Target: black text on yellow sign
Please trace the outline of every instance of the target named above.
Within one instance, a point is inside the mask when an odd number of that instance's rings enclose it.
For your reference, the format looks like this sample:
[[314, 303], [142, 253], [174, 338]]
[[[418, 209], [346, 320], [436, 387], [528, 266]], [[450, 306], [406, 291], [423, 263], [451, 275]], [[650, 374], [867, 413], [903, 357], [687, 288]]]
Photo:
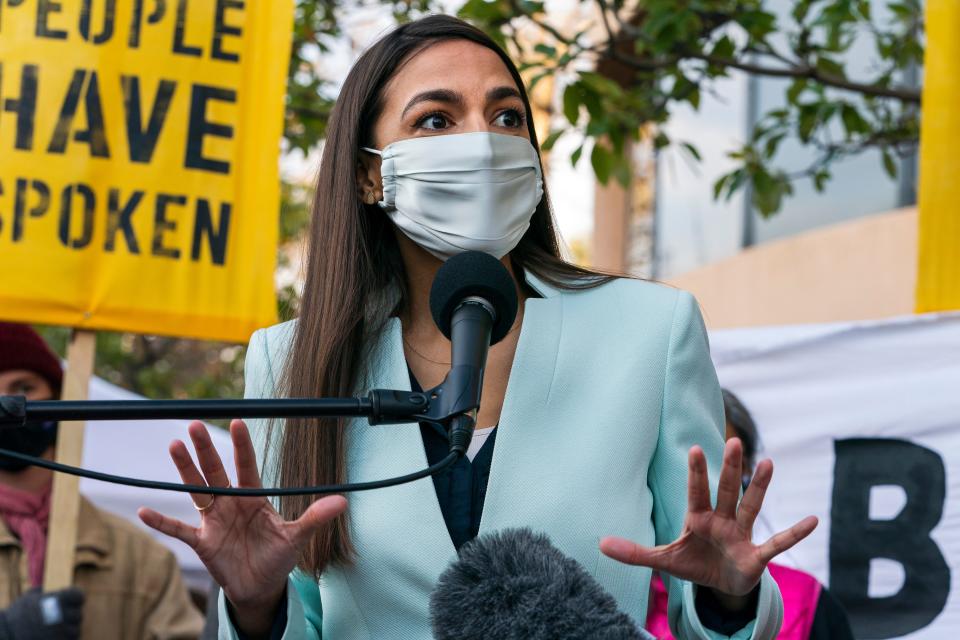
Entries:
[[[276, 239], [277, 161], [292, 7], [287, 0], [0, 0], [0, 267], [18, 257], [22, 277], [25, 264], [67, 282], [85, 268], [86, 286], [40, 292], [4, 283], [0, 289], [20, 305], [17, 312], [0, 311], [7, 317], [144, 331], [144, 321], [120, 327], [140, 309], [163, 321], [153, 332], [237, 339], [273, 318], [272, 273]], [[144, 294], [144, 283], [155, 285], [149, 296]]]

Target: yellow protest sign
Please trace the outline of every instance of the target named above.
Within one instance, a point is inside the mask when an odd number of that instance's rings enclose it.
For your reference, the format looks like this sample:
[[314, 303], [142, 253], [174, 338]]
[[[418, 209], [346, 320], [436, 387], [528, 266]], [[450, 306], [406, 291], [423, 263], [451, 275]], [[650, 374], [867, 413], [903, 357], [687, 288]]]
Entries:
[[920, 156], [919, 217], [919, 262], [916, 304], [918, 312], [960, 309], [960, 160], [957, 155], [957, 143], [960, 139], [960, 75], [957, 70], [960, 59], [960, 3], [956, 0], [926, 0], [927, 45], [925, 59]]
[[293, 16], [293, 0], [0, 0], [0, 319], [245, 342], [252, 330], [275, 321], [274, 273], [279, 203], [278, 159]]

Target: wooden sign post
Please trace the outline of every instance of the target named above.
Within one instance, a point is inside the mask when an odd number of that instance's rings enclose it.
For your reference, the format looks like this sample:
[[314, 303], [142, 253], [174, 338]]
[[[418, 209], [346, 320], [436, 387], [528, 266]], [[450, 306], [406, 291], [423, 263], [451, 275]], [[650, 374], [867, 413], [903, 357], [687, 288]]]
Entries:
[[[43, 590], [48, 591], [66, 588], [72, 584], [80, 502], [79, 487], [79, 477], [62, 473], [54, 473], [47, 545], [44, 568]], [[65, 374], [61, 400], [86, 400], [95, 359], [96, 332], [86, 330], [74, 330], [67, 351], [67, 368]], [[59, 425], [56, 447], [56, 460], [64, 464], [80, 466], [82, 457], [84, 430], [85, 422], [64, 422]]]

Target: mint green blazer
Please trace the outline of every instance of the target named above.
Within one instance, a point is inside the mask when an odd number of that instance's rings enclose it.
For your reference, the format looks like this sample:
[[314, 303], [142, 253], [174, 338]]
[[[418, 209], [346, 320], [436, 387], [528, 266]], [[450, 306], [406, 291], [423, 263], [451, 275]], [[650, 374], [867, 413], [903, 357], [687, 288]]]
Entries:
[[[527, 282], [543, 296], [526, 300], [524, 318], [502, 410], [479, 533], [524, 526], [545, 533], [560, 550], [577, 560], [640, 626], [646, 618], [651, 570], [614, 561], [600, 553], [597, 542], [605, 535], [619, 535], [646, 545], [669, 543], [679, 537], [685, 516], [688, 449], [696, 443], [705, 449], [714, 497], [722, 456], [724, 419], [721, 396], [699, 308], [691, 294], [658, 284], [622, 278], [585, 292], [559, 291], [528, 275]], [[430, 478], [400, 486], [348, 495], [352, 538], [358, 555], [354, 566], [327, 568], [318, 583], [296, 571], [290, 577], [287, 592], [288, 621], [283, 639], [377, 640], [387, 638], [426, 640], [431, 638], [428, 598], [440, 574], [456, 557]], [[349, 432], [347, 444], [348, 481], [357, 482], [402, 475], [428, 466], [418, 424], [371, 426], [359, 419]], [[258, 331], [252, 336], [246, 360], [246, 397], [272, 397], [292, 336], [293, 322]], [[361, 388], [410, 389], [399, 320], [392, 319], [374, 346]], [[668, 577], [670, 625], [678, 638], [723, 638], [702, 626], [694, 608], [695, 585]], [[764, 572], [755, 619], [731, 638], [775, 639], [782, 620], [782, 600], [774, 581]], [[220, 595], [220, 638], [237, 639]], [[263, 423], [251, 421], [259, 451], [263, 451]]]

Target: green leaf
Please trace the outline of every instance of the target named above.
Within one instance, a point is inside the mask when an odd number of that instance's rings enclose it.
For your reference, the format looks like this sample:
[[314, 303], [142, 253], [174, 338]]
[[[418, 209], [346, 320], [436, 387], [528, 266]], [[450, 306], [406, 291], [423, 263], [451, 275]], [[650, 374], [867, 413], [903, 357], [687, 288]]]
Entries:
[[540, 145], [542, 150], [546, 151], [550, 151], [555, 144], [558, 139], [565, 131], [561, 129], [551, 132], [542, 144]]
[[556, 47], [552, 46], [543, 43], [539, 43], [535, 45], [534, 50], [535, 51], [551, 58], [556, 57], [557, 51]]
[[583, 143], [571, 154], [570, 160], [572, 166], [576, 167], [581, 157], [583, 149]]
[[619, 156], [623, 154], [624, 146], [624, 132], [622, 128], [616, 127], [610, 129], [608, 135], [613, 145], [613, 151], [615, 155]]
[[714, 200], [718, 200], [722, 191], [723, 191], [725, 185], [728, 181], [731, 175], [732, 174], [727, 174], [722, 176], [714, 183], [713, 188], [713, 196]]
[[565, 116], [570, 124], [575, 125], [579, 118], [579, 112], [582, 99], [582, 91], [578, 84], [574, 83], [565, 88], [563, 95], [563, 111]]
[[527, 88], [528, 92], [532, 92], [535, 86], [543, 79], [552, 75], [553, 75], [553, 70], [549, 69], [542, 72], [533, 77], [529, 83]]
[[767, 159], [771, 158], [775, 155], [780, 144], [785, 137], [785, 133], [778, 133], [780, 134], [773, 135], [767, 138], [764, 148], [764, 154]]
[[710, 55], [717, 58], [728, 59], [732, 58], [735, 50], [735, 45], [732, 39], [727, 36], [723, 36], [714, 46]]
[[586, 108], [591, 118], [601, 119], [607, 117], [600, 95], [591, 88], [581, 85], [581, 99], [583, 104]]
[[794, 6], [792, 12], [792, 16], [797, 23], [803, 23], [808, 13], [812, 3], [812, 0], [798, 0]]
[[741, 169], [731, 173], [731, 178], [727, 186], [727, 194], [725, 200], [729, 201], [734, 193], [739, 189], [746, 180], [747, 176], [746, 170]]
[[817, 192], [822, 193], [825, 187], [827, 181], [832, 175], [825, 169], [821, 169], [814, 174], [813, 179], [814, 186]]
[[855, 107], [845, 102], [841, 109], [841, 116], [848, 139], [858, 134], [868, 133], [870, 130], [870, 126], [863, 118]]
[[618, 182], [625, 188], [629, 187], [632, 179], [632, 168], [629, 159], [625, 156], [621, 155], [616, 157], [613, 172]]
[[919, 17], [917, 9], [906, 2], [895, 2], [891, 3], [888, 3], [887, 7], [896, 17], [900, 21], [904, 23], [910, 23]]
[[888, 149], [882, 149], [882, 155], [883, 165], [886, 172], [891, 179], [896, 179], [898, 172], [898, 170], [896, 162], [893, 156]]
[[544, 6], [544, 2], [533, 0], [521, 0], [520, 5], [522, 11], [525, 15], [532, 16], [544, 13], [545, 8]]
[[695, 110], [699, 110], [701, 94], [699, 88], [695, 88], [687, 97], [687, 101]]
[[505, 19], [509, 19], [508, 7], [506, 2], [495, 0], [492, 3], [485, 0], [469, 0], [458, 10], [458, 16], [465, 19], [480, 22], [496, 22]]
[[786, 95], [788, 102], [792, 104], [796, 104], [799, 96], [807, 88], [807, 80], [803, 79], [798, 79], [793, 82], [788, 90], [787, 89]]
[[786, 178], [782, 175], [772, 175], [762, 168], [758, 168], [752, 175], [752, 203], [765, 218], [770, 216], [781, 208], [783, 197], [792, 192], [792, 188]]
[[844, 78], [845, 76], [845, 70], [841, 64], [831, 59], [824, 56], [819, 56], [816, 63], [817, 70], [826, 75]]
[[582, 83], [597, 93], [603, 95], [616, 98], [622, 96], [623, 92], [621, 88], [616, 82], [609, 78], [593, 72], [581, 72], [578, 77]]
[[810, 103], [801, 105], [797, 130], [798, 136], [803, 143], [808, 143], [818, 123], [818, 117], [819, 105], [816, 103]]
[[676, 80], [671, 91], [671, 96], [676, 100], [684, 100], [690, 103], [695, 109], [699, 110], [700, 100], [700, 93], [699, 86], [681, 73], [679, 71], [676, 75]]
[[776, 16], [769, 12], [761, 10], [749, 10], [745, 11], [740, 11], [735, 14], [737, 20], [740, 24], [749, 34], [752, 40], [757, 41], [763, 40], [777, 29], [776, 20]]
[[688, 142], [681, 142], [680, 144], [682, 148], [686, 150], [687, 153], [697, 161], [702, 161], [701, 155], [695, 146]]
[[745, 170], [741, 168], [726, 174], [716, 181], [713, 188], [714, 192], [714, 199], [716, 200], [720, 198], [724, 190], [726, 191], [725, 201], [729, 201], [732, 196], [740, 187], [744, 181], [746, 174]]
[[678, 17], [678, 12], [669, 7], [665, 6], [661, 4], [661, 6], [653, 8], [647, 13], [647, 18], [642, 24], [642, 31], [653, 39], [657, 39], [666, 30], [674, 28]]
[[660, 150], [670, 145], [670, 138], [662, 131], [658, 131], [654, 139], [654, 146], [656, 150]]
[[605, 135], [609, 132], [609, 121], [606, 119], [592, 119], [588, 122], [585, 133], [588, 137], [598, 137]]
[[598, 143], [596, 143], [593, 148], [591, 155], [591, 163], [595, 174], [597, 178], [602, 184], [606, 185], [609, 180], [613, 162], [613, 156], [608, 150]]

